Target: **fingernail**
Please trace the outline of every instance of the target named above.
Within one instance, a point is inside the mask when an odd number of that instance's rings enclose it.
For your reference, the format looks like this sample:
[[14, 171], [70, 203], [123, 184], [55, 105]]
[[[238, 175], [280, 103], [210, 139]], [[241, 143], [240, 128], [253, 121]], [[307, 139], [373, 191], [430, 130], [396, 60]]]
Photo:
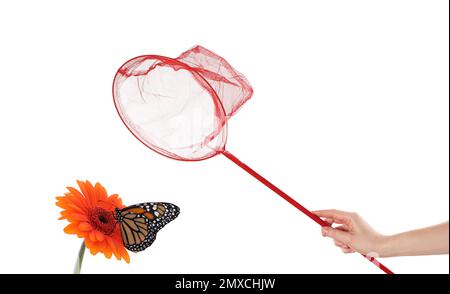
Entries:
[[327, 236], [329, 232], [329, 228], [327, 227], [323, 227], [322, 230], [322, 236], [325, 236], [323, 237]]

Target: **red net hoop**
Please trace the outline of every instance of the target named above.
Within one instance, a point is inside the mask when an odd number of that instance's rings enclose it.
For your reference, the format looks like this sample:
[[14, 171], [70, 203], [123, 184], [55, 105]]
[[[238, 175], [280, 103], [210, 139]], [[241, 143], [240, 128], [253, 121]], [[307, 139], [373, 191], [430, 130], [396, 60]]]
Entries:
[[227, 119], [233, 115], [251, 96], [253, 91], [247, 79], [230, 65], [227, 61], [199, 45], [185, 52], [175, 59], [154, 55], [139, 56], [128, 61], [117, 71], [113, 86], [113, 93], [115, 105], [120, 116], [127, 127], [140, 141], [153, 150], [168, 157], [179, 160], [191, 161], [207, 159], [225, 150], [227, 135]]

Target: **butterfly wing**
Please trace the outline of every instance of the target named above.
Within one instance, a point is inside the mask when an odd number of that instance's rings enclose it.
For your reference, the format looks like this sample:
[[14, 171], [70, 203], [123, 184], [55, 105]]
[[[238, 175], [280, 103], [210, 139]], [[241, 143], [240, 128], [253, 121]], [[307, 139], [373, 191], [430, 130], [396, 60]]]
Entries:
[[180, 209], [175, 204], [160, 202], [149, 202], [133, 205], [125, 208], [120, 211], [119, 223], [123, 244], [128, 250], [136, 252], [144, 250], [154, 242], [157, 232], [168, 223], [175, 219], [179, 215]]

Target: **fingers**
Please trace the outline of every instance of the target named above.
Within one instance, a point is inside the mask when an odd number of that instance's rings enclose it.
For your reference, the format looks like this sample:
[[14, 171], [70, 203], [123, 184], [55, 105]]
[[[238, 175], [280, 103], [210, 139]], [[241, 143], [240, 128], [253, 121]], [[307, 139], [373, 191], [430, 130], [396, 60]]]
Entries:
[[352, 213], [347, 212], [333, 209], [331, 210], [321, 210], [313, 211], [313, 213], [322, 218], [330, 219], [334, 222], [341, 224], [350, 224], [350, 223], [352, 219]]
[[[333, 224], [334, 223], [332, 219], [329, 219], [327, 218], [323, 220], [331, 227]], [[324, 236], [325, 238], [325, 236], [322, 232], [322, 236]]]
[[345, 231], [338, 229], [330, 227], [322, 227], [322, 235], [325, 237], [329, 237], [344, 244], [350, 244], [351, 242], [351, 234]]
[[334, 223], [333, 219], [327, 218], [325, 218], [324, 221], [328, 223], [330, 226]]
[[342, 231], [344, 231], [349, 232], [350, 230], [350, 228], [346, 225], [341, 225], [334, 228]]
[[349, 247], [347, 248], [341, 248], [342, 252], [347, 254], [350, 253], [354, 253], [355, 251]]
[[[346, 254], [356, 252], [351, 247], [352, 236], [350, 232], [352, 227], [352, 222], [354, 222], [355, 214], [348, 212], [336, 210], [323, 210], [313, 211], [313, 213], [322, 218], [331, 226], [329, 227], [322, 227], [322, 235], [325, 237], [329, 237], [333, 239], [335, 245], [340, 248], [342, 252]], [[340, 226], [336, 227], [331, 227], [334, 223], [341, 224]]]
[[329, 218], [334, 218], [337, 216], [346, 216], [350, 214], [347, 212], [334, 209], [329, 209], [327, 210], [320, 210], [312, 211], [312, 212], [320, 217]]
[[338, 241], [336, 241], [334, 242], [336, 246], [340, 248], [344, 253], [351, 253], [355, 252], [351, 247], [345, 244]]
[[336, 240], [334, 240], [334, 244], [338, 247], [348, 247], [346, 244]]

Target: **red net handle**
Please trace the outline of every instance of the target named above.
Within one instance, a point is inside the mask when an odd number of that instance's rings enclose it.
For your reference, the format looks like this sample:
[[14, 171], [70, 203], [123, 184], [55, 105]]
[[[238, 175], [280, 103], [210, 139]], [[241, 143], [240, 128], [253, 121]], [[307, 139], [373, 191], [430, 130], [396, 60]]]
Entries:
[[[303, 206], [276, 186], [270, 182], [236, 157], [228, 151], [223, 151], [222, 154], [255, 178], [284, 199], [322, 227], [330, 225], [319, 217]], [[373, 257], [368, 256], [360, 254], [365, 258], [371, 262], [387, 274], [394, 274], [390, 269], [385, 266]]]

